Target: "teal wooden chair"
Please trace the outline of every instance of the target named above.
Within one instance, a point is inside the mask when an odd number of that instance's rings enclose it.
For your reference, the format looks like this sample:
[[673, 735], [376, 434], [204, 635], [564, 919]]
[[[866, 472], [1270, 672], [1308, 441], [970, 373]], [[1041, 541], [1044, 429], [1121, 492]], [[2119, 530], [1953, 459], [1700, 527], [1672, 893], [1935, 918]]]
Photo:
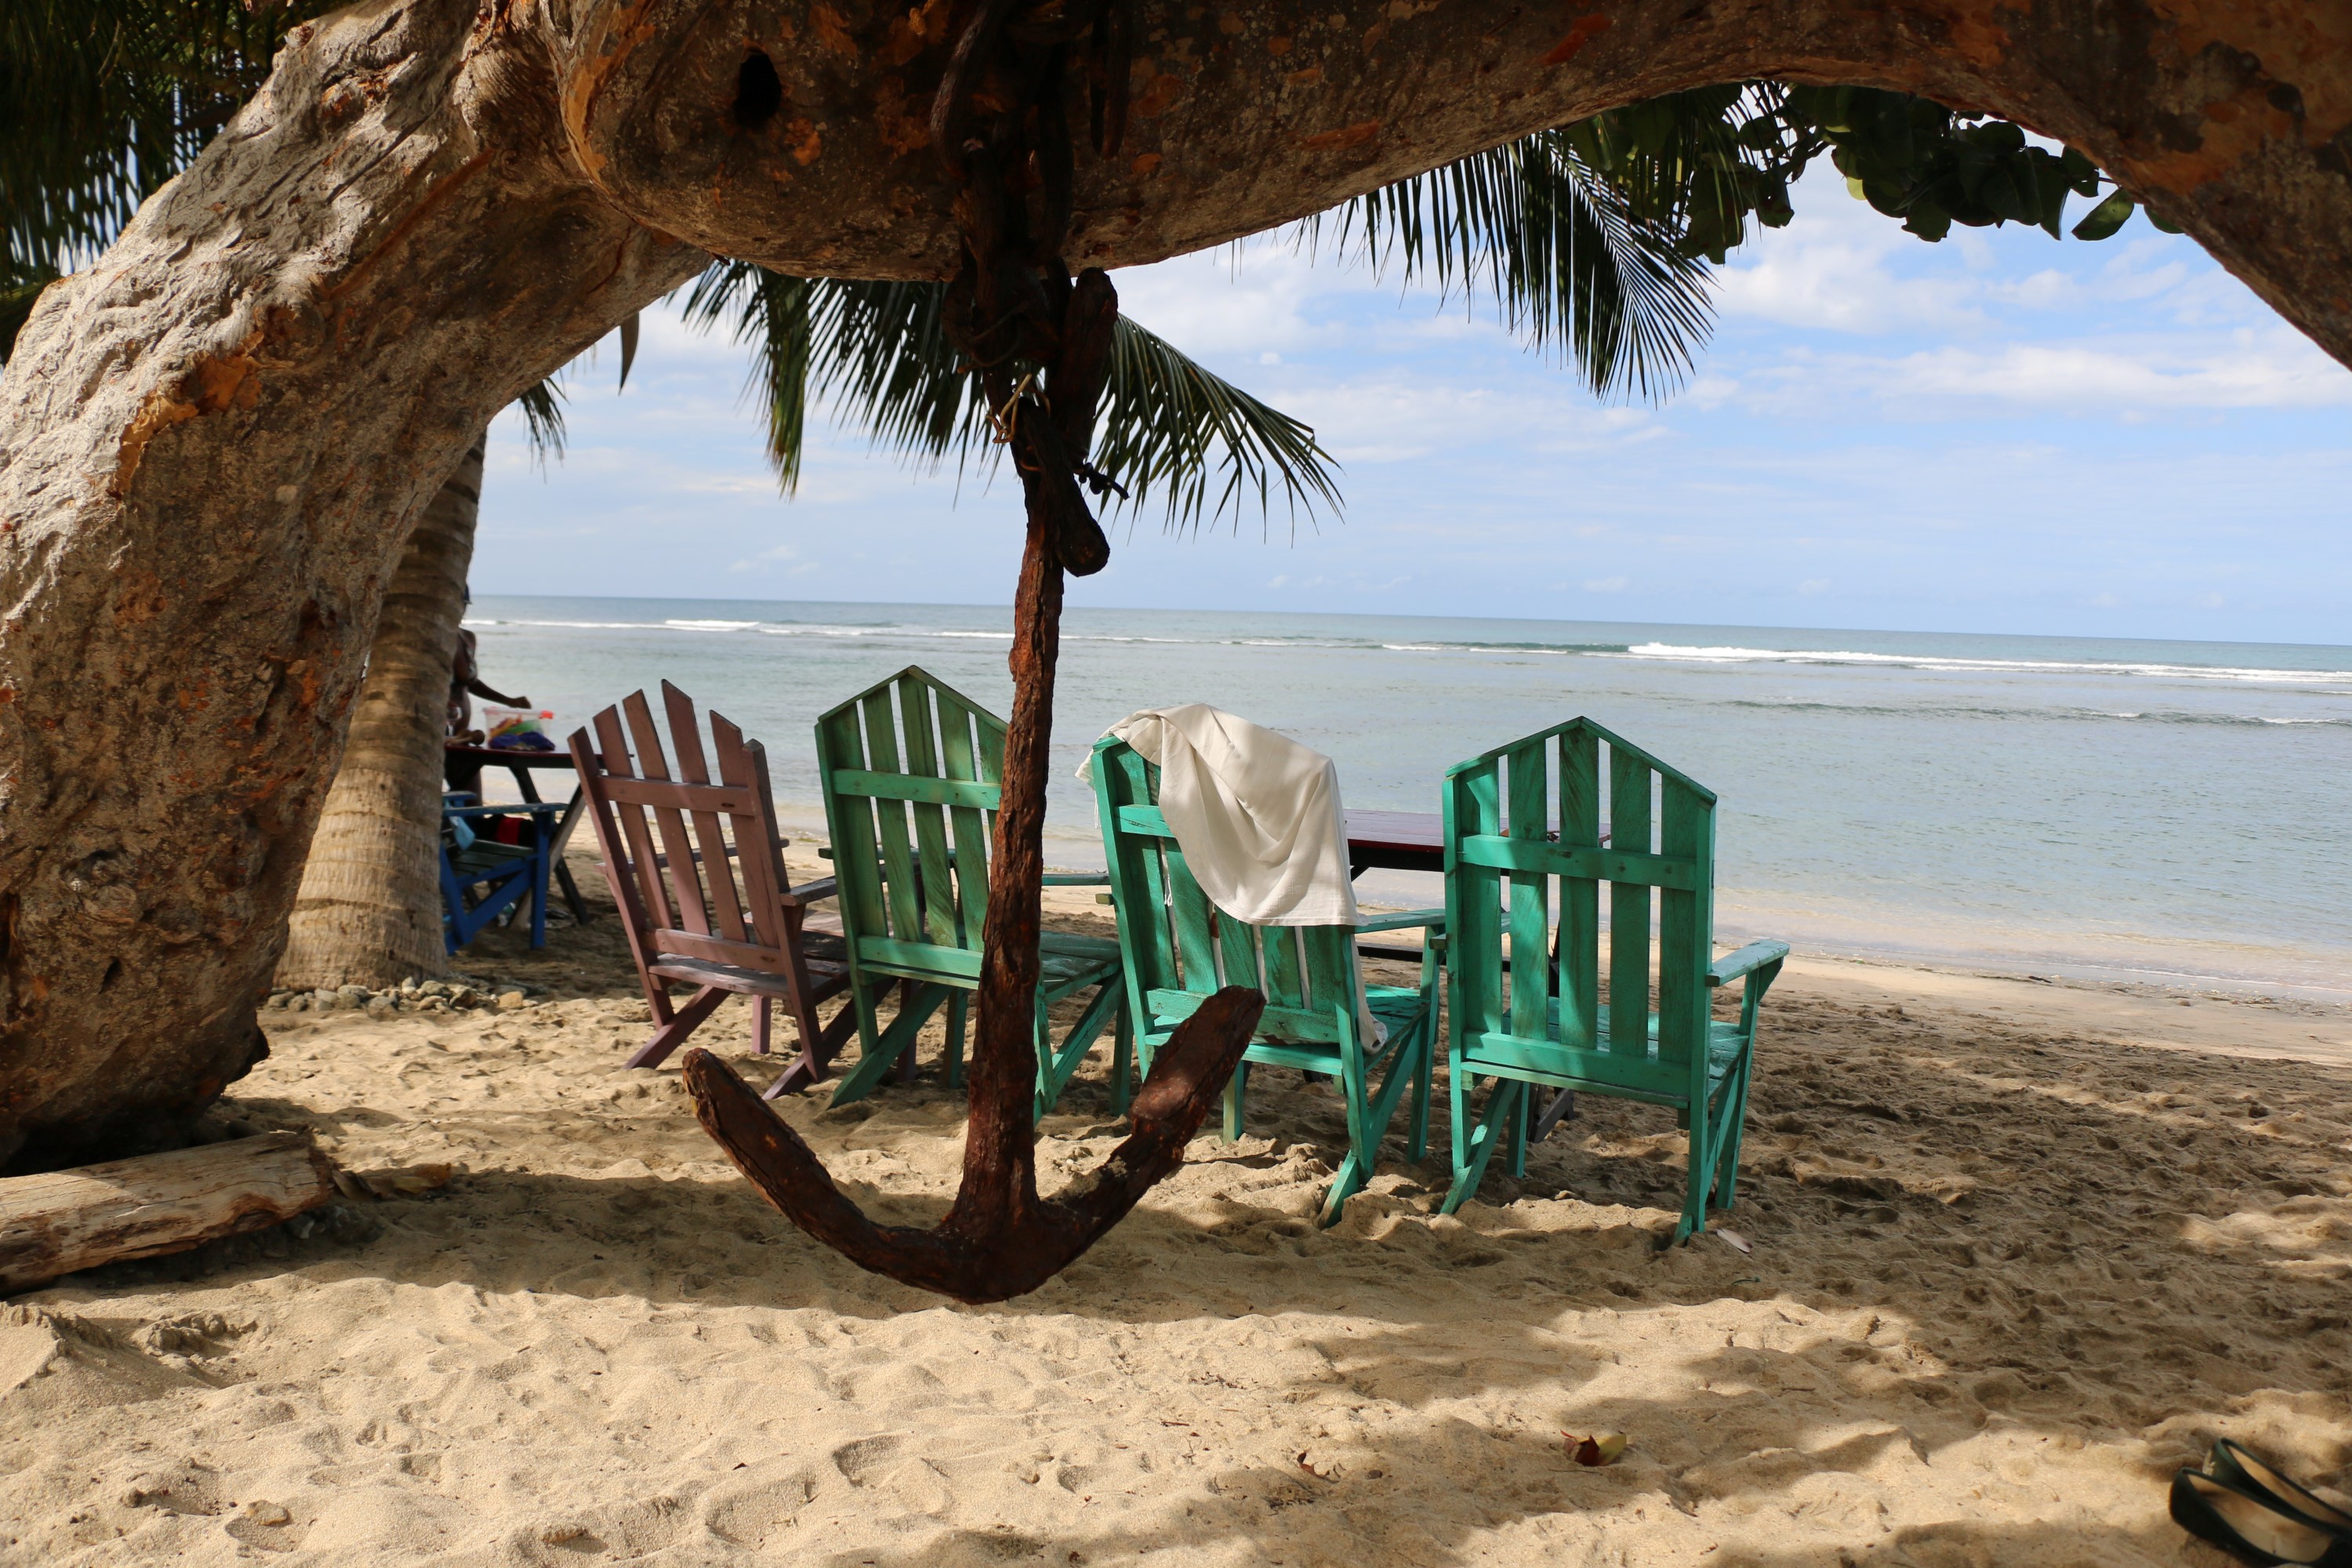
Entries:
[[[991, 832], [999, 799], [1005, 723], [918, 668], [911, 667], [823, 714], [815, 728], [816, 749], [862, 1052], [831, 1100], [840, 1106], [867, 1095], [913, 1047], [920, 1028], [944, 1006], [948, 1015], [947, 1078], [961, 1084], [968, 1008], [980, 974], [988, 900]], [[1037, 1115], [1048, 1112], [1107, 1024], [1114, 1026], [1113, 1108], [1123, 1112], [1130, 1091], [1132, 1037], [1116, 941], [1047, 931], [1041, 938], [1041, 976], [1036, 994]], [[1050, 1007], [1089, 989], [1095, 994], [1058, 1044], [1051, 1038]], [[895, 984], [901, 999], [887, 1028], [877, 1026], [877, 1004]], [[1055, 874], [1044, 879], [1048, 885], [1102, 885], [1100, 874]]]
[[[1448, 940], [1449, 1056], [1455, 1176], [1443, 1208], [1451, 1213], [1475, 1190], [1499, 1142], [1509, 1142], [1511, 1173], [1524, 1175], [1534, 1085], [1671, 1106], [1688, 1132], [1688, 1186], [1674, 1242], [1705, 1228], [1709, 1209], [1731, 1207], [1759, 1005], [1790, 951], [1781, 942], [1757, 942], [1721, 960], [1711, 960], [1716, 795], [1589, 720], [1581, 718], [1463, 762], [1447, 773], [1444, 794]], [[1745, 983], [1738, 1022], [1711, 1018], [1711, 992], [1738, 979]], [[1483, 1114], [1471, 1118], [1474, 1084], [1492, 1084]], [[1605, 778], [1608, 847], [1601, 837]], [[1604, 881], [1609, 926], [1601, 925]]]
[[[1402, 1098], [1411, 1089], [1408, 1159], [1419, 1162], [1425, 1150], [1438, 1014], [1438, 970], [1444, 911], [1429, 910], [1382, 917], [1360, 926], [1253, 926], [1217, 910], [1197, 882], [1157, 805], [1160, 771], [1122, 741], [1106, 736], [1093, 750], [1092, 771], [1143, 1072], [1178, 1026], [1224, 984], [1259, 988], [1267, 1003], [1258, 1031], [1226, 1088], [1223, 1134], [1229, 1142], [1242, 1134], [1247, 1076], [1253, 1064], [1291, 1067], [1332, 1078], [1345, 1104], [1349, 1149], [1323, 1199], [1319, 1222], [1328, 1226], [1370, 1177], [1378, 1151]], [[1365, 986], [1355, 945], [1361, 932], [1423, 928], [1423, 973], [1416, 987]], [[1369, 1016], [1383, 1026], [1385, 1041], [1366, 1040], [1362, 1021]]]

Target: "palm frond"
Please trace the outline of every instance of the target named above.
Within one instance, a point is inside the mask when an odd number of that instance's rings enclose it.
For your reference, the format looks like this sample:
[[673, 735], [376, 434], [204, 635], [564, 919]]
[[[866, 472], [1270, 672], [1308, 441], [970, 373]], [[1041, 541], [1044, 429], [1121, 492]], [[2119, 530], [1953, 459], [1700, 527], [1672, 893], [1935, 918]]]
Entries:
[[[945, 287], [936, 283], [791, 279], [767, 272], [750, 263], [724, 261], [709, 268], [688, 292], [684, 310], [688, 322], [707, 331], [725, 325], [755, 353], [746, 395], [767, 410], [770, 458], [787, 494], [797, 485], [812, 398], [828, 404], [838, 422], [864, 428], [873, 444], [922, 464], [993, 462], [997, 452], [975, 378], [964, 374], [941, 321]], [[1307, 426], [1234, 387], [1122, 316], [1104, 402], [1095, 465], [1129, 492], [1122, 505], [1140, 510], [1152, 498], [1164, 500], [1170, 523], [1181, 526], [1241, 507], [1251, 493], [1267, 511], [1278, 483], [1291, 507], [1339, 504], [1330, 460]], [[1211, 471], [1224, 475], [1213, 509], [1208, 505]]]
[[[1311, 516], [1318, 498], [1337, 513], [1343, 506], [1336, 480], [1336, 460], [1318, 444], [1311, 427], [1218, 377], [1139, 323], [1122, 315], [1118, 323], [1096, 464], [1132, 490], [1131, 507], [1139, 511], [1155, 490], [1161, 497], [1170, 526], [1189, 525], [1232, 511], [1237, 525], [1245, 499], [1254, 493], [1261, 515], [1270, 515], [1273, 486], [1278, 481], [1294, 513], [1303, 503]], [[1214, 505], [1207, 507], [1207, 486], [1213, 470], [1223, 476]]]
[[[1682, 248], [1677, 225], [1642, 216], [1627, 188], [1596, 173], [1568, 133], [1544, 132], [1370, 193], [1335, 210], [1338, 250], [1355, 253], [1378, 272], [1393, 268], [1403, 277], [1429, 276], [1443, 292], [1493, 296], [1509, 327], [1538, 351], [1558, 349], [1572, 358], [1595, 394], [1662, 397], [1680, 384], [1712, 329], [1708, 266]], [[1324, 219], [1309, 219], [1302, 230], [1307, 244], [1318, 244]]]
[[288, 27], [332, 8], [336, 0], [280, 0], [251, 6], [239, 0], [12, 0], [0, 9], [0, 248], [17, 275], [37, 265], [65, 270], [108, 244], [138, 206], [207, 143], [267, 77], [275, 48]]
[[535, 463], [544, 471], [550, 457], [561, 459], [566, 444], [567, 433], [561, 401], [564, 395], [557, 380], [551, 376], [534, 384], [515, 400], [526, 421], [529, 442]]

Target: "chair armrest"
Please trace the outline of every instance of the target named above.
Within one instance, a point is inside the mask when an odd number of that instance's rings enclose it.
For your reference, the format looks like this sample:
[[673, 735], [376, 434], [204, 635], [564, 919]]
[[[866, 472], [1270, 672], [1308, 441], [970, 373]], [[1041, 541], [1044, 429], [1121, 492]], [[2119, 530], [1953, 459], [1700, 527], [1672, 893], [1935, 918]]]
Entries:
[[1757, 941], [1715, 962], [1708, 968], [1707, 981], [1710, 987], [1719, 987], [1769, 964], [1777, 964], [1788, 957], [1790, 951], [1787, 943], [1775, 941]]
[[819, 858], [829, 860], [835, 858], [833, 847], [829, 845], [818, 847], [816, 852]]
[[837, 877], [826, 877], [801, 884], [782, 896], [782, 902], [797, 906], [809, 904], [835, 897], [838, 889]]
[[441, 815], [445, 817], [480, 817], [524, 814], [532, 815], [560, 814], [565, 807], [562, 802], [542, 802], [464, 807], [443, 805]]
[[1442, 908], [1394, 912], [1359, 923], [1357, 928], [1358, 934], [1428, 927], [1442, 932], [1445, 922], [1445, 910]]
[[1099, 873], [1048, 873], [1042, 878], [1042, 886], [1057, 887], [1106, 886], [1110, 885], [1110, 875], [1107, 871]]

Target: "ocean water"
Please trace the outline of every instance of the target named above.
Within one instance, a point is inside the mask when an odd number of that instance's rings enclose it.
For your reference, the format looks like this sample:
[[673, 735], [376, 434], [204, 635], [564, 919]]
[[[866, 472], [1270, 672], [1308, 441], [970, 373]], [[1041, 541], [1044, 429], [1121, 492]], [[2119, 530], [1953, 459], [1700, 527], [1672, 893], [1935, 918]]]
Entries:
[[[1133, 709], [1201, 700], [1290, 734], [1336, 758], [1349, 806], [1435, 812], [1443, 772], [1460, 759], [1580, 714], [1612, 728], [1718, 793], [1718, 933], [1778, 936], [1812, 952], [1895, 958], [1993, 970], [2352, 998], [2352, 647], [1675, 626], [1074, 608], [1065, 618], [1047, 856], [1057, 866], [1101, 865], [1090, 795], [1074, 776], [1095, 736]], [[667, 679], [767, 743], [781, 814], [802, 827], [822, 826], [810, 732], [819, 712], [912, 663], [1001, 713], [1010, 710], [1009, 611], [985, 607], [498, 596], [472, 607], [486, 679], [556, 711], [559, 736], [629, 691]], [[1436, 879], [1374, 871], [1359, 885], [1369, 902], [1404, 906], [1436, 901]]]

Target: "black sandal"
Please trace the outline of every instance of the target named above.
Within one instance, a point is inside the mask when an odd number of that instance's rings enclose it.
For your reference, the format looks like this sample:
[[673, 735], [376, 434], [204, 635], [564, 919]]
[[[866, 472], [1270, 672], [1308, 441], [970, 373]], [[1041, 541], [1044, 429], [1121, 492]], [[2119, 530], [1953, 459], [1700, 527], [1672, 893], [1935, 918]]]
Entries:
[[2327, 1531], [2352, 1535], [2352, 1515], [2329, 1504], [2273, 1468], [2231, 1440], [2218, 1439], [2208, 1466], [2208, 1473], [2257, 1497], [2275, 1510], [2300, 1518]]
[[2326, 1528], [2273, 1504], [2267, 1496], [2193, 1469], [2182, 1468], [2174, 1477], [2169, 1498], [2170, 1516], [2183, 1528], [2257, 1568], [2352, 1568], [2352, 1533]]

